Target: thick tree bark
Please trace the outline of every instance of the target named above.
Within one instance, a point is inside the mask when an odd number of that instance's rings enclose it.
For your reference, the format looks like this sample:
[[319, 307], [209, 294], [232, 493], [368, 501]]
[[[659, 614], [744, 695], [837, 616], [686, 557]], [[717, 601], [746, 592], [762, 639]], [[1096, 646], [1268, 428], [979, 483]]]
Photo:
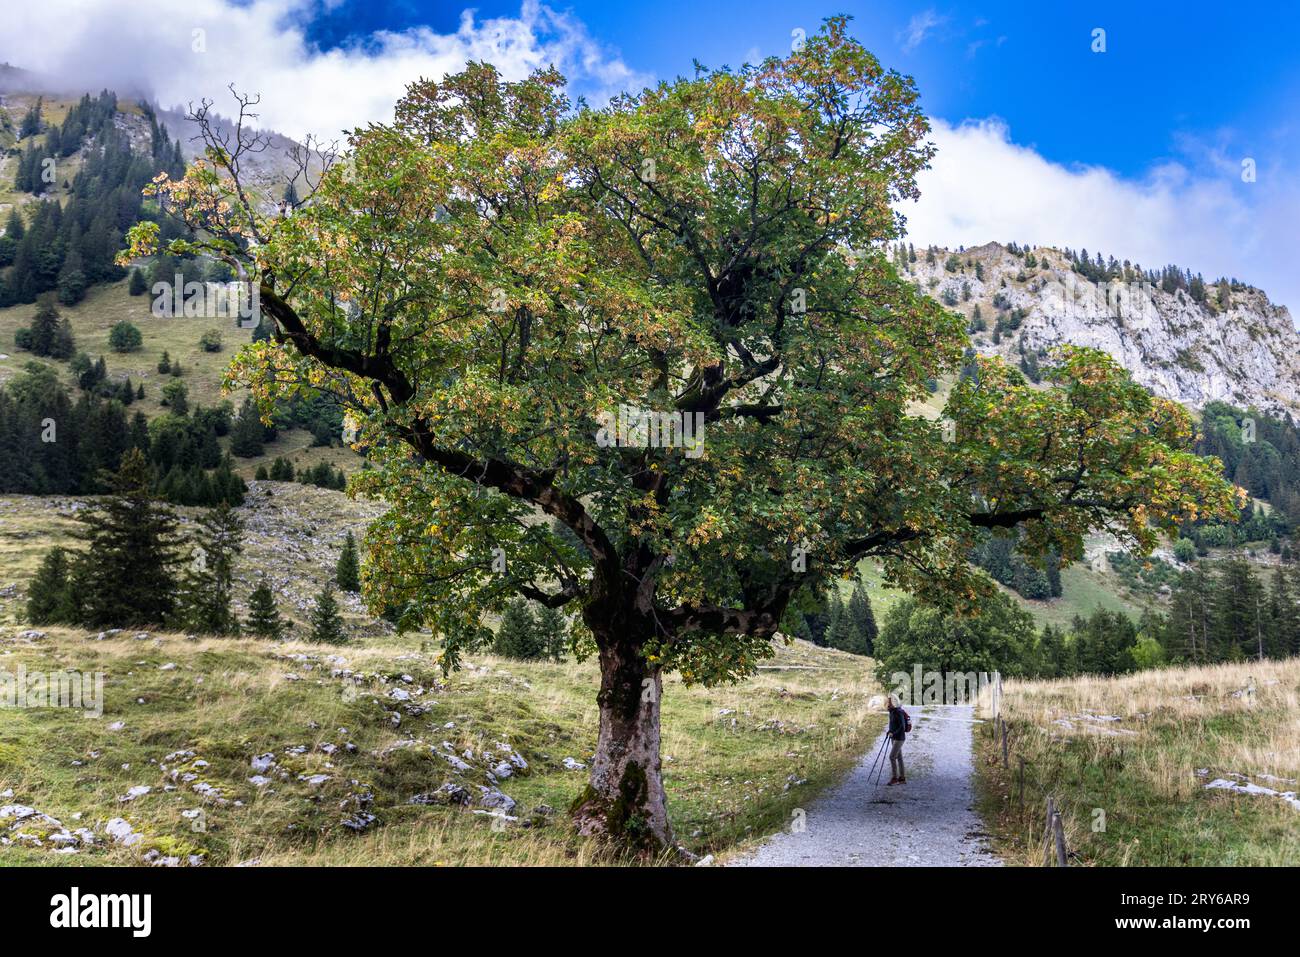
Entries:
[[625, 849], [651, 854], [674, 846], [661, 774], [660, 745], [660, 708], [661, 680], [659, 670], [645, 660], [639, 640], [627, 634], [607, 634], [597, 636], [600, 649], [599, 736], [588, 785], [572, 806], [572, 815], [580, 834], [603, 837]]

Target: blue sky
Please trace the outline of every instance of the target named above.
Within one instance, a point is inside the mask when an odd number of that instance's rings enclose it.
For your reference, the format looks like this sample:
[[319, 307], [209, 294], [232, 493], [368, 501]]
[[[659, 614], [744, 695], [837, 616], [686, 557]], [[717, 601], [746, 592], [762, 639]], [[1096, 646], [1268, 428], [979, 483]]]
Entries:
[[[1204, 2], [1139, 4], [1135, 3], [982, 2], [933, 4], [874, 2], [683, 2], [679, 0], [627, 3], [577, 1], [554, 6], [574, 13], [598, 39], [611, 46], [632, 69], [664, 78], [689, 71], [693, 57], [708, 65], [733, 64], [787, 50], [792, 29], [814, 30], [824, 17], [841, 12], [854, 17], [853, 32], [889, 66], [916, 77], [927, 112], [951, 121], [996, 115], [1007, 121], [1018, 141], [1059, 162], [1101, 164], [1127, 175], [1140, 174], [1157, 162], [1186, 155], [1188, 138], [1249, 154], [1295, 148], [1300, 134], [1300, 3], [1261, 6]], [[363, 40], [376, 30], [430, 26], [439, 31], [453, 31], [463, 8], [461, 4], [350, 0], [312, 18], [307, 37], [324, 48]], [[519, 3], [486, 2], [473, 5], [481, 18], [517, 15]], [[1106, 29], [1106, 53], [1091, 52], [1093, 28]]]
[[[461, 3], [366, 0], [44, 0], [5, 10], [0, 58], [89, 88], [148, 89], [165, 107], [208, 96], [221, 101], [227, 84], [262, 93], [262, 122], [292, 136], [339, 131], [388, 119], [407, 82], [460, 69], [467, 58], [491, 60], [511, 79], [553, 62], [570, 77], [572, 91], [597, 103], [616, 92], [691, 72], [692, 61], [732, 66], [789, 50], [793, 30], [814, 31], [826, 16], [842, 12], [854, 17], [851, 30], [888, 66], [915, 76], [939, 156], [919, 181], [922, 199], [901, 209], [913, 241], [953, 246], [997, 240], [1089, 248], [1149, 266], [1177, 263], [1214, 278], [1225, 274], [1257, 285], [1300, 313], [1300, 257], [1294, 243], [1300, 208], [1300, 0], [1267, 4], [960, 1], [947, 3], [654, 0], [647, 2], [492, 0], [468, 7]], [[1105, 30], [1105, 52], [1093, 52], [1095, 29]], [[1242, 179], [1246, 161], [1256, 170], [1252, 182]]]

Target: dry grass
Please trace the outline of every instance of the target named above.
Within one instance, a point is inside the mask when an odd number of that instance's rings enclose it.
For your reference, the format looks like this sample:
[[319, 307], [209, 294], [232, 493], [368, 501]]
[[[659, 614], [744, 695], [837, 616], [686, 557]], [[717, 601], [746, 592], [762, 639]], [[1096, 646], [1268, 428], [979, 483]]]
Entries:
[[[1294, 793], [1300, 780], [1300, 659], [1150, 671], [1122, 677], [1007, 683], [1002, 704], [1012, 739], [1010, 768], [1003, 768], [992, 722], [978, 734], [981, 805], [1007, 858], [1030, 866], [1043, 863], [1044, 799], [1051, 794], [1062, 810], [1074, 863], [1113, 865], [1275, 865], [1300, 863], [1300, 810], [1282, 797], [1206, 788], [1216, 778]], [[1025, 760], [1023, 808], [1020, 799], [1019, 757]]]
[[[564, 757], [587, 761], [595, 742], [594, 663], [527, 663], [474, 654], [463, 670], [443, 677], [433, 649], [420, 651], [421, 638], [369, 640], [335, 649], [303, 644], [219, 639], [190, 640], [169, 634], [89, 640], [82, 631], [58, 628], [29, 641], [8, 628], [0, 639], [0, 669], [99, 671], [105, 675], [104, 715], [96, 720], [69, 709], [0, 709], [0, 791], [65, 823], [102, 832], [104, 821], [122, 815], [146, 840], [129, 850], [111, 843], [67, 857], [44, 847], [0, 846], [0, 864], [132, 864], [150, 847], [172, 855], [200, 854], [211, 865], [257, 860], [264, 864], [579, 864], [611, 861], [571, 832], [562, 813], [585, 783], [585, 774], [564, 769]], [[810, 670], [766, 670], [739, 687], [710, 690], [668, 681], [665, 693], [664, 770], [672, 817], [679, 839], [699, 853], [721, 850], [774, 831], [818, 790], [838, 778], [879, 728], [880, 718], [867, 712], [869, 660], [798, 643], [779, 649], [775, 664], [804, 666]], [[486, 816], [453, 807], [409, 804], [412, 796], [453, 780], [470, 788], [488, 781], [483, 753], [506, 741], [530, 766], [499, 784], [517, 802], [521, 822], [498, 832]], [[269, 752], [277, 759], [271, 782], [259, 788], [250, 782], [252, 757]], [[167, 773], [179, 765], [220, 791], [220, 798], [203, 797]], [[471, 770], [457, 774], [437, 753], [445, 739], [461, 754], [471, 750]], [[373, 825], [356, 834], [341, 822], [362, 808], [377, 816]], [[204, 829], [196, 832], [182, 811], [204, 810]], [[126, 803], [119, 799], [141, 784], [151, 792]], [[554, 816], [534, 816], [539, 804], [556, 809]], [[315, 773], [329, 776], [320, 786], [302, 779]], [[180, 749], [194, 752], [194, 758], [166, 760]], [[395, 700], [394, 689], [410, 690], [411, 701]]]

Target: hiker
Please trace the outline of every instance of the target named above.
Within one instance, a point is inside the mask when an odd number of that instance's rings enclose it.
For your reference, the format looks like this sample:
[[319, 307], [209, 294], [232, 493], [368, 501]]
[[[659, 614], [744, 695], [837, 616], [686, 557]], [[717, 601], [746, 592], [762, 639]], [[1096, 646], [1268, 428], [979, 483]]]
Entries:
[[898, 696], [891, 693], [888, 697], [888, 712], [889, 716], [888, 735], [891, 740], [889, 755], [892, 776], [889, 785], [902, 784], [906, 783], [902, 749], [906, 734], [907, 719]]

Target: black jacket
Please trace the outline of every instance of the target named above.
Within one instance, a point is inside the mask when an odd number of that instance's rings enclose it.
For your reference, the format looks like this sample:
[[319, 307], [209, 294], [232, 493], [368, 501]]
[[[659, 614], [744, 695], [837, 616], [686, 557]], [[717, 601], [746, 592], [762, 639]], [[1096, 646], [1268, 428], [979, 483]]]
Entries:
[[889, 708], [889, 720], [888, 733], [890, 738], [894, 740], [901, 741], [905, 740], [906, 732], [906, 727], [903, 715], [902, 708]]

